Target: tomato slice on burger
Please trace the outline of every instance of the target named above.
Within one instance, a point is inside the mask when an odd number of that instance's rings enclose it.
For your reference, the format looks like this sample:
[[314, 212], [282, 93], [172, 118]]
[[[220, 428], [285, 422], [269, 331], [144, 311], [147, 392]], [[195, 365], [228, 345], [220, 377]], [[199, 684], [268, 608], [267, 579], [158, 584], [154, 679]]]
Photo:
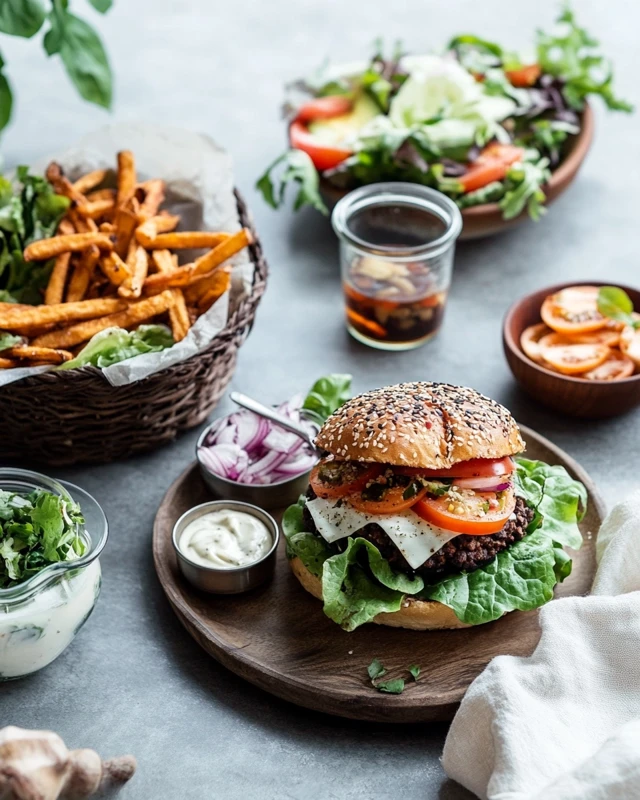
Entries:
[[472, 478], [497, 477], [510, 474], [515, 470], [515, 464], [510, 456], [499, 459], [473, 459], [455, 464], [452, 468], [446, 469], [398, 468], [398, 471], [408, 475], [413, 475], [428, 478]]
[[315, 98], [303, 104], [297, 111], [296, 120], [301, 122], [308, 123], [316, 120], [329, 119], [349, 113], [353, 107], [353, 102], [344, 96], [335, 95]]
[[446, 495], [437, 498], [422, 497], [412, 508], [415, 513], [429, 523], [456, 533], [472, 535], [489, 535], [501, 531], [508, 519], [515, 509], [516, 500], [514, 490], [510, 488], [501, 493], [501, 500], [493, 493], [464, 493], [459, 500]]
[[315, 167], [321, 172], [335, 167], [351, 155], [352, 151], [343, 147], [327, 145], [312, 135], [303, 122], [296, 120], [289, 127], [289, 136], [291, 147], [306, 152], [311, 159]]
[[369, 498], [360, 493], [350, 495], [346, 500], [353, 508], [360, 512], [374, 515], [395, 514], [406, 510], [414, 506], [428, 492], [426, 487], [418, 489], [410, 484], [409, 486], [395, 486], [385, 490], [380, 499]]
[[565, 288], [553, 295], [547, 296], [541, 308], [541, 318], [551, 328], [558, 333], [568, 335], [586, 333], [599, 330], [607, 324], [606, 318], [601, 315], [597, 307], [598, 287], [590, 286], [575, 286]]
[[340, 498], [350, 494], [360, 492], [373, 480], [378, 477], [384, 466], [377, 464], [364, 464], [352, 461], [332, 461], [322, 461], [312, 469], [310, 477], [310, 485], [317, 496], [323, 498]]

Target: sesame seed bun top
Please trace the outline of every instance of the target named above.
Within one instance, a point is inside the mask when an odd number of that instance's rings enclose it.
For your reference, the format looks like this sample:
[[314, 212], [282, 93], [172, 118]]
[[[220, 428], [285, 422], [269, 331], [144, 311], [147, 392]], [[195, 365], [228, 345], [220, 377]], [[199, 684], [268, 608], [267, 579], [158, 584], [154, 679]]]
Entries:
[[521, 452], [525, 446], [516, 423], [507, 409], [473, 389], [438, 383], [414, 382], [373, 390], [349, 400], [328, 419], [320, 431], [316, 441], [318, 446], [341, 459], [434, 469], [448, 468], [459, 462], [477, 458], [500, 458]]

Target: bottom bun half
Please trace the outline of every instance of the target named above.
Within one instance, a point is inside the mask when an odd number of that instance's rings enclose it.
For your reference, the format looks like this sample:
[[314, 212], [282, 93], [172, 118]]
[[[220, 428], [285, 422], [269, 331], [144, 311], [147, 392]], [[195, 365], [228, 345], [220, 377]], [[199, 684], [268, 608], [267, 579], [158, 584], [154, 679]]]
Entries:
[[[407, 597], [399, 611], [395, 612], [378, 614], [372, 621], [377, 624], [393, 627], [399, 627], [416, 630], [428, 630], [466, 628], [471, 626], [460, 621], [451, 608], [435, 601], [424, 601]], [[322, 587], [321, 580], [310, 572], [299, 558], [296, 557], [289, 562], [293, 572], [305, 590], [318, 599], [322, 601]]]

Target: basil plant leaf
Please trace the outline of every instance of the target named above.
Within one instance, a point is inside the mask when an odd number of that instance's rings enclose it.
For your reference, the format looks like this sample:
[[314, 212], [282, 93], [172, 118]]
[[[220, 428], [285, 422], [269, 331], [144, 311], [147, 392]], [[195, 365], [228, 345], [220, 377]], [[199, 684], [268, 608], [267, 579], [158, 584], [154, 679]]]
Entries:
[[46, 14], [41, 0], [0, 0], [0, 32], [29, 39], [38, 32], [44, 22]]
[[5, 75], [0, 71], [0, 130], [3, 130], [8, 124], [11, 118], [13, 105], [13, 97], [11, 87]]
[[89, 24], [74, 15], [66, 13], [64, 17], [64, 26], [63, 37], [59, 52], [68, 74], [83, 99], [105, 108], [110, 108], [112, 100], [112, 74], [104, 48], [97, 34]]
[[330, 374], [319, 379], [314, 383], [303, 403], [303, 408], [311, 414], [316, 422], [322, 424], [350, 397], [352, 376], [348, 374]]

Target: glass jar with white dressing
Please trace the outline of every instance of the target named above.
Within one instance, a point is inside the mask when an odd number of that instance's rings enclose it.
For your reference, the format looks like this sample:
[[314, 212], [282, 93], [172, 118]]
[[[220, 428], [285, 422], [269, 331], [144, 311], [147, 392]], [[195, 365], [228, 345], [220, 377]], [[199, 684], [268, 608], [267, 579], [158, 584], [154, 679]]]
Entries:
[[35, 472], [0, 467], [0, 490], [23, 494], [39, 489], [69, 497], [80, 506], [85, 522], [79, 533], [86, 545], [86, 552], [76, 559], [50, 564], [27, 580], [8, 588], [0, 589], [0, 681], [20, 678], [42, 669], [58, 657], [68, 646], [90, 615], [100, 592], [101, 570], [98, 558], [106, 543], [108, 532], [108, 525], [102, 509], [90, 495], [78, 487], [51, 479]]
[[274, 519], [260, 507], [237, 501], [212, 501], [190, 509], [176, 522], [173, 532], [173, 543], [180, 569], [189, 582], [198, 588], [211, 593], [232, 594], [249, 590], [266, 581], [273, 573], [279, 536], [279, 529]]

